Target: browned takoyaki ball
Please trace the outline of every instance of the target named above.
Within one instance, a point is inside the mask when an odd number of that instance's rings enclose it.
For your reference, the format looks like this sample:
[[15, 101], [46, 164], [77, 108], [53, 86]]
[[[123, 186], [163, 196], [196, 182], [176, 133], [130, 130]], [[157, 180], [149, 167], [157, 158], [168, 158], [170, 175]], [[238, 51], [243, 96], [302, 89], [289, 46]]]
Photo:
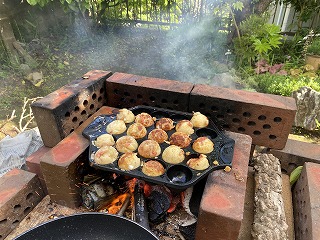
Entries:
[[161, 150], [160, 146], [156, 141], [152, 140], [145, 140], [139, 145], [138, 150], [139, 155], [146, 158], [154, 158], [161, 154]]
[[168, 118], [160, 118], [156, 123], [156, 128], [157, 128], [161, 129], [165, 131], [169, 131], [174, 128], [174, 123], [172, 119]]
[[207, 154], [212, 152], [214, 149], [214, 143], [207, 137], [200, 137], [196, 139], [192, 145], [193, 150], [194, 150], [199, 153]]
[[171, 135], [169, 140], [171, 145], [175, 145], [181, 147], [181, 148], [185, 148], [189, 146], [190, 144], [192, 139], [189, 136], [189, 135], [183, 132], [176, 132]]
[[133, 124], [129, 126], [127, 131], [127, 135], [134, 137], [135, 139], [139, 139], [145, 137], [147, 133], [147, 131], [145, 127], [140, 123], [133, 123]]
[[153, 140], [154, 140], [159, 143], [162, 143], [166, 141], [167, 139], [168, 141], [168, 136], [166, 132], [164, 130], [160, 129], [153, 129], [148, 135], [148, 139]]
[[155, 160], [149, 160], [143, 164], [142, 171], [145, 175], [153, 177], [160, 176], [165, 173], [165, 170], [162, 164], [159, 162]]
[[154, 124], [154, 120], [150, 114], [146, 113], [142, 113], [138, 114], [135, 118], [135, 122], [137, 123], [141, 123], [143, 126], [148, 127], [152, 126]]

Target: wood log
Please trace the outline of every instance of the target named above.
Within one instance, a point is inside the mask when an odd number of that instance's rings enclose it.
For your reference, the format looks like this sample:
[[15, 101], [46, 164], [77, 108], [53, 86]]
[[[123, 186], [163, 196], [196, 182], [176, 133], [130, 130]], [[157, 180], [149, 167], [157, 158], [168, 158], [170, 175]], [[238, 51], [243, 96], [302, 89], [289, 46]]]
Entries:
[[19, 62], [19, 55], [13, 45], [13, 42], [16, 42], [16, 39], [13, 32], [10, 21], [9, 20], [7, 17], [4, 17], [0, 18], [0, 27], [1, 31], [0, 32], [3, 43], [7, 51], [9, 60], [13, 64], [18, 64]]
[[24, 59], [27, 65], [29, 65], [31, 67], [36, 67], [38, 64], [37, 63], [29, 54], [25, 49], [23, 49], [19, 42], [15, 41], [12, 44], [14, 47], [18, 52]]
[[32, 67], [36, 67], [37, 66], [37, 62], [29, 55], [27, 51], [23, 49], [16, 39], [11, 25], [10, 18], [15, 11], [15, 8], [13, 3], [11, 2], [7, 2], [3, 0], [0, 0], [0, 36], [7, 52], [7, 55], [9, 60], [11, 64], [16, 65], [20, 63], [20, 57], [24, 57], [23, 58], [28, 66]]
[[270, 154], [261, 154], [255, 158], [254, 166], [255, 172], [255, 196], [254, 200], [255, 204], [255, 210], [252, 234], [253, 239], [261, 240], [263, 239], [284, 240], [288, 240], [288, 232], [287, 234], [288, 227], [286, 220], [282, 195], [282, 183], [280, 163], [279, 159]]

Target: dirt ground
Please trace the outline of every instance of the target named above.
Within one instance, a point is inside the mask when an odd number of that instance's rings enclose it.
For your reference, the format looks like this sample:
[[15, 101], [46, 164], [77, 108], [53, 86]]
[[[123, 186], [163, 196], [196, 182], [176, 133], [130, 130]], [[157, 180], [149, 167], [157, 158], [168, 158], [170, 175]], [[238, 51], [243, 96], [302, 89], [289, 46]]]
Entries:
[[[198, 64], [194, 64], [189, 61], [206, 62], [205, 56], [201, 56], [202, 60], [196, 59], [196, 53], [188, 59], [184, 56], [188, 54], [188, 51], [181, 55], [180, 59], [174, 59], [181, 64], [185, 64], [185, 68], [181, 68], [178, 64], [172, 64], [172, 58], [177, 56], [177, 52], [182, 52], [175, 43], [170, 43], [170, 49], [168, 49], [168, 40], [165, 40], [165, 31], [128, 29], [125, 28], [121, 29], [112, 29], [91, 33], [81, 31], [71, 30], [65, 35], [60, 35], [48, 36], [34, 39], [28, 43], [22, 44], [25, 49], [37, 62], [38, 66], [30, 68], [24, 64], [17, 66], [11, 66], [4, 60], [0, 58], [0, 78], [2, 85], [0, 91], [0, 119], [6, 119], [15, 109], [19, 119], [24, 98], [29, 98], [42, 97], [66, 84], [80, 77], [85, 73], [91, 70], [96, 69], [106, 70], [116, 72], [123, 72], [169, 79], [178, 79], [186, 81], [192, 81], [191, 76], [201, 82], [209, 78], [202, 72], [198, 70]], [[36, 81], [33, 81], [29, 74], [36, 74]], [[201, 78], [197, 75], [203, 75]]]

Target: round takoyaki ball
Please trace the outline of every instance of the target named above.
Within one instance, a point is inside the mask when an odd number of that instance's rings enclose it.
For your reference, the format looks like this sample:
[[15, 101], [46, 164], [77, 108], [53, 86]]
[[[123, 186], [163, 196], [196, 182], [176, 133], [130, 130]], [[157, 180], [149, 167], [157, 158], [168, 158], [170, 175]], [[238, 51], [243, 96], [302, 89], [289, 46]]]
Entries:
[[183, 132], [176, 132], [171, 135], [169, 140], [171, 145], [175, 145], [181, 147], [181, 148], [185, 148], [189, 146], [190, 144], [192, 139], [189, 136], [189, 135]]
[[120, 109], [118, 114], [116, 116], [117, 120], [122, 120], [126, 123], [130, 123], [134, 121], [135, 119], [135, 115], [129, 110], [125, 108], [124, 109]]
[[121, 136], [116, 142], [116, 148], [119, 152], [124, 153], [131, 152], [135, 151], [138, 147], [138, 144], [136, 140], [131, 136]]
[[209, 162], [206, 155], [202, 154], [199, 154], [201, 155], [197, 158], [192, 158], [187, 161], [187, 165], [191, 168], [197, 170], [204, 170], [208, 168], [209, 166]]
[[143, 126], [148, 127], [152, 126], [154, 124], [154, 120], [150, 114], [146, 113], [142, 113], [138, 114], [135, 118], [135, 122], [137, 123], [141, 123]]
[[140, 123], [133, 123], [133, 124], [129, 126], [127, 131], [127, 135], [134, 137], [135, 139], [139, 139], [145, 137], [147, 133], [147, 131], [145, 127]]
[[128, 171], [131, 170], [138, 168], [140, 166], [141, 162], [139, 157], [137, 157], [137, 153], [129, 152], [128, 153], [124, 153], [119, 159], [118, 161], [118, 165], [120, 169]]
[[126, 126], [124, 121], [122, 120], [115, 120], [113, 121], [107, 125], [106, 131], [110, 134], [115, 135], [120, 134], [126, 131]]
[[191, 121], [187, 120], [182, 120], [178, 122], [175, 129], [176, 129], [177, 132], [183, 132], [190, 135], [194, 133], [193, 125]]
[[101, 164], [101, 165], [113, 163], [118, 157], [118, 152], [114, 147], [110, 146], [105, 146], [101, 148], [94, 154], [94, 160], [97, 164]]
[[148, 135], [148, 139], [153, 140], [159, 143], [163, 143], [164, 142], [168, 139], [168, 135], [167, 134], [164, 130], [160, 129], [153, 129]]
[[162, 164], [159, 162], [155, 160], [149, 160], [143, 164], [142, 171], [145, 175], [153, 177], [160, 176], [165, 173], [165, 170]]
[[199, 112], [194, 112], [192, 117], [191, 120], [190, 120], [194, 127], [203, 128], [203, 127], [207, 127], [209, 123], [209, 121], [207, 117]]
[[103, 147], [104, 146], [113, 146], [115, 143], [113, 136], [110, 134], [103, 134], [99, 136], [98, 136], [96, 140], [94, 141], [94, 145], [99, 148]]
[[168, 131], [174, 128], [174, 123], [172, 119], [168, 118], [160, 118], [156, 123], [156, 128], [157, 128], [161, 129], [165, 131]]
[[198, 137], [194, 142], [192, 146], [193, 150], [197, 151], [196, 152], [205, 154], [210, 153], [214, 150], [214, 143], [207, 137]]
[[165, 149], [162, 154], [162, 158], [165, 162], [173, 164], [177, 164], [181, 162], [185, 159], [185, 154], [183, 150], [179, 147], [175, 145], [171, 145]]
[[140, 144], [138, 148], [138, 152], [142, 157], [149, 158], [154, 158], [161, 154], [161, 150], [160, 146], [156, 141], [152, 140], [145, 140]]

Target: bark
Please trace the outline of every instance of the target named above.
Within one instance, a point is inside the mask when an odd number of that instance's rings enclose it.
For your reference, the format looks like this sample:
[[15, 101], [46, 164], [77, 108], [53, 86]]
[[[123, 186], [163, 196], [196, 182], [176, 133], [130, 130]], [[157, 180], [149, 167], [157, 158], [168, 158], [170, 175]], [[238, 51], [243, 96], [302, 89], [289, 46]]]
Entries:
[[274, 0], [261, 0], [256, 4], [254, 6], [254, 13], [258, 14], [259, 15], [265, 12], [273, 1]]
[[10, 15], [12, 15], [14, 10], [12, 11], [11, 12], [12, 7], [12, 3], [8, 4], [5, 0], [0, 0], [0, 36], [3, 43], [6, 49], [9, 60], [11, 64], [16, 65], [20, 63], [20, 55], [23, 57], [27, 64], [33, 67], [37, 65], [36, 61], [26, 52], [16, 40], [11, 24], [10, 19]]
[[288, 240], [288, 235], [287, 231], [288, 227], [286, 220], [282, 195], [282, 183], [280, 163], [279, 159], [270, 154], [261, 154], [256, 158], [254, 163], [255, 175], [255, 196], [254, 200], [255, 206], [255, 211], [252, 232], [252, 236], [254, 240], [263, 240], [267, 239], [280, 240]]
[[[254, 13], [260, 15], [266, 11], [271, 3], [274, 1], [272, 0], [261, 0], [257, 3], [253, 5], [251, 2], [251, 0], [244, 0], [246, 1], [242, 1], [244, 5], [242, 11], [235, 11], [235, 20], [237, 25], [239, 26], [241, 22], [248, 18], [250, 15]], [[233, 39], [238, 36], [237, 35], [236, 26], [235, 28], [234, 23], [231, 30], [230, 28], [230, 32], [228, 36], [228, 45], [232, 43], [232, 39]]]

